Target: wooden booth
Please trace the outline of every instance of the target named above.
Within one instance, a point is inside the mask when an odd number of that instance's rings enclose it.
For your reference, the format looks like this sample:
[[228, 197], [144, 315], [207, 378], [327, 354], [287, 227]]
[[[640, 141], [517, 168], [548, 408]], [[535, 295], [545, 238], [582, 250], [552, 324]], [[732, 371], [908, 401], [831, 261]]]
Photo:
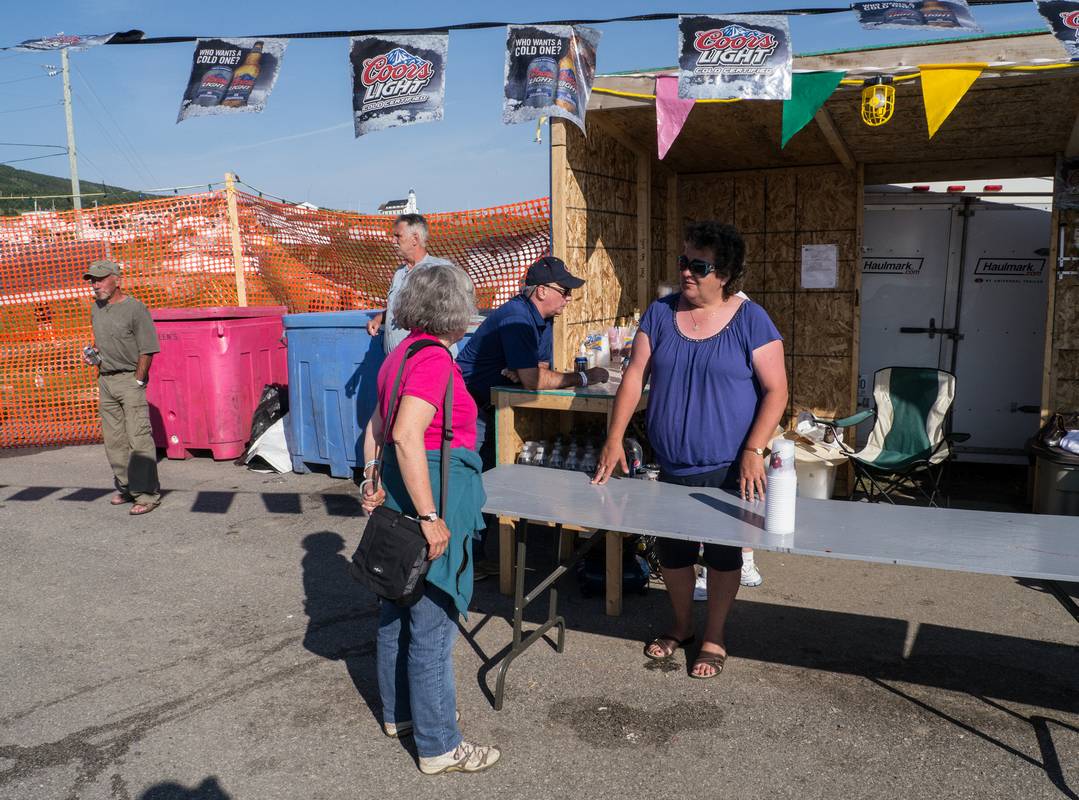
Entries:
[[[587, 138], [572, 124], [552, 119], [551, 145], [553, 250], [574, 272], [589, 281], [555, 326], [555, 362], [567, 369], [582, 336], [646, 308], [660, 281], [674, 281], [684, 223], [709, 218], [732, 222], [746, 237], [748, 267], [744, 290], [768, 311], [785, 338], [792, 415], [807, 409], [821, 416], [845, 415], [855, 410], [859, 340], [863, 186], [907, 182], [1053, 176], [1060, 158], [1079, 156], [1079, 69], [994, 72], [991, 65], [975, 82], [933, 138], [929, 139], [919, 80], [897, 82], [894, 118], [875, 129], [861, 122], [859, 87], [840, 86], [807, 126], [781, 148], [782, 102], [697, 103], [664, 161], [657, 158], [654, 88], [656, 74], [673, 74], [673, 69], [598, 77], [587, 115]], [[974, 63], [1031, 65], [1066, 60], [1062, 47], [1051, 35], [1027, 33], [794, 57], [795, 70], [846, 70], [849, 79], [927, 64]], [[1046, 368], [1041, 400], [1042, 411], [1079, 407], [1079, 245], [1076, 212], [1055, 213], [1048, 263], [1057, 276], [1050, 282], [1046, 332]], [[838, 251], [838, 281], [833, 289], [806, 289], [800, 282], [801, 247], [808, 244], [835, 244]]]

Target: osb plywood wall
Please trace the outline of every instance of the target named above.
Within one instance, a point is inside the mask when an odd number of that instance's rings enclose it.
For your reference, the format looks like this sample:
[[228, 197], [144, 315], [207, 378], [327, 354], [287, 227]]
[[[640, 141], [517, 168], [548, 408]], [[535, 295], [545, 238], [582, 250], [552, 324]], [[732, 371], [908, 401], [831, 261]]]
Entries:
[[[678, 179], [678, 205], [682, 223], [710, 219], [733, 223], [743, 234], [748, 252], [744, 291], [767, 310], [783, 336], [790, 387], [790, 414], [808, 410], [821, 417], [842, 416], [854, 412], [859, 318], [858, 304], [862, 182], [860, 176], [839, 166], [832, 167], [791, 168], [742, 173], [681, 175]], [[800, 269], [801, 247], [807, 244], [836, 244], [838, 252], [838, 280], [835, 289], [806, 289], [801, 286]]]
[[653, 172], [660, 169], [652, 157], [606, 131], [601, 123], [590, 120], [587, 138], [573, 125], [557, 119], [552, 126], [552, 180], [553, 244], [555, 254], [564, 259], [570, 271], [588, 281], [565, 310], [555, 329], [555, 366], [567, 369], [586, 333], [603, 330], [641, 310], [654, 293], [654, 264], [663, 264], [667, 257], [667, 178], [653, 178]]
[[[1044, 405], [1047, 412], [1066, 411], [1079, 411], [1079, 276], [1071, 275], [1054, 280], [1050, 334], [1051, 364], [1048, 397]], [[1065, 271], [1079, 270], [1079, 211], [1062, 211], [1058, 212], [1059, 223], [1063, 226], [1064, 256], [1070, 259], [1063, 262]]]

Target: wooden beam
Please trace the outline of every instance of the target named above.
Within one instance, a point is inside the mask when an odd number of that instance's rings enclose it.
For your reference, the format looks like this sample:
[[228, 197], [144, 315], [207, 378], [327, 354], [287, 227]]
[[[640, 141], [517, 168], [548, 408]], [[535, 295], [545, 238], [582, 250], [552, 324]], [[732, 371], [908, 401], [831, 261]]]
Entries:
[[1020, 177], [1046, 177], [1054, 174], [1055, 159], [1052, 155], [1027, 157], [911, 162], [877, 164], [867, 163], [865, 167], [865, 183], [869, 185], [942, 180], [967, 180]]
[[[550, 180], [551, 246], [553, 255], [565, 261], [567, 257], [568, 234], [567, 229], [567, 206], [566, 201], [568, 174], [570, 170], [567, 153], [566, 120], [551, 117], [550, 132]], [[567, 354], [566, 332], [566, 321], [559, 315], [555, 318], [553, 334], [553, 368], [563, 370], [568, 368], [573, 357]]]
[[973, 37], [929, 44], [876, 47], [846, 52], [795, 57], [793, 65], [795, 69], [819, 70], [856, 70], [870, 64], [885, 70], [896, 67], [924, 64], [1019, 61], [1024, 62], [1034, 59], [1063, 60], [1059, 42], [1049, 33], [992, 37]]
[[637, 199], [637, 311], [643, 313], [648, 304], [651, 293], [650, 279], [651, 275], [651, 193], [651, 156], [644, 153], [637, 153], [637, 177], [636, 181]]
[[854, 171], [857, 165], [855, 160], [842, 136], [836, 126], [830, 114], [825, 108], [821, 107], [816, 113], [814, 117], [826, 140], [840, 162], [850, 171]]

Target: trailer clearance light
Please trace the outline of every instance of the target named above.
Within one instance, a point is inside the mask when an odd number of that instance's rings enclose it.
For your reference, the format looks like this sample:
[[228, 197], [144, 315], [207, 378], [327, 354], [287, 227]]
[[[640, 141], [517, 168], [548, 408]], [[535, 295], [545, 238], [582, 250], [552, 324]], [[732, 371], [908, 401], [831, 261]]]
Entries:
[[949, 185], [947, 188], [947, 192], [962, 192], [966, 190], [966, 185]]
[[1003, 185], [999, 184], [991, 184], [983, 186], [983, 191], [988, 192], [999, 192], [1003, 190]]
[[926, 184], [920, 185], [914, 185], [911, 187], [912, 191], [921, 192], [927, 192], [931, 189], [930, 185]]

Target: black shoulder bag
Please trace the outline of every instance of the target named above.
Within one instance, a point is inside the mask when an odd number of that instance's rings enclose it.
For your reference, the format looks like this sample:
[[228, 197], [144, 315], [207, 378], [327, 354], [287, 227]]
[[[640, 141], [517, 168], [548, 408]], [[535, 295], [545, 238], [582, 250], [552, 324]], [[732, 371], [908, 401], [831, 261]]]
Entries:
[[[369, 517], [358, 547], [352, 557], [350, 571], [354, 579], [380, 597], [406, 607], [416, 604], [424, 592], [424, 578], [429, 569], [428, 546], [418, 520], [382, 505], [376, 508]], [[452, 439], [453, 374], [451, 369], [444, 396], [440, 471], [441, 491], [439, 502], [439, 515], [443, 520], [448, 494], [450, 443]], [[421, 340], [410, 346], [399, 367], [389, 403], [389, 418], [383, 428], [383, 439], [390, 432], [398, 410], [398, 394], [406, 362], [414, 354], [427, 347], [441, 347], [452, 358], [449, 350], [439, 343]], [[375, 469], [372, 479], [377, 492], [380, 481], [381, 462]]]

